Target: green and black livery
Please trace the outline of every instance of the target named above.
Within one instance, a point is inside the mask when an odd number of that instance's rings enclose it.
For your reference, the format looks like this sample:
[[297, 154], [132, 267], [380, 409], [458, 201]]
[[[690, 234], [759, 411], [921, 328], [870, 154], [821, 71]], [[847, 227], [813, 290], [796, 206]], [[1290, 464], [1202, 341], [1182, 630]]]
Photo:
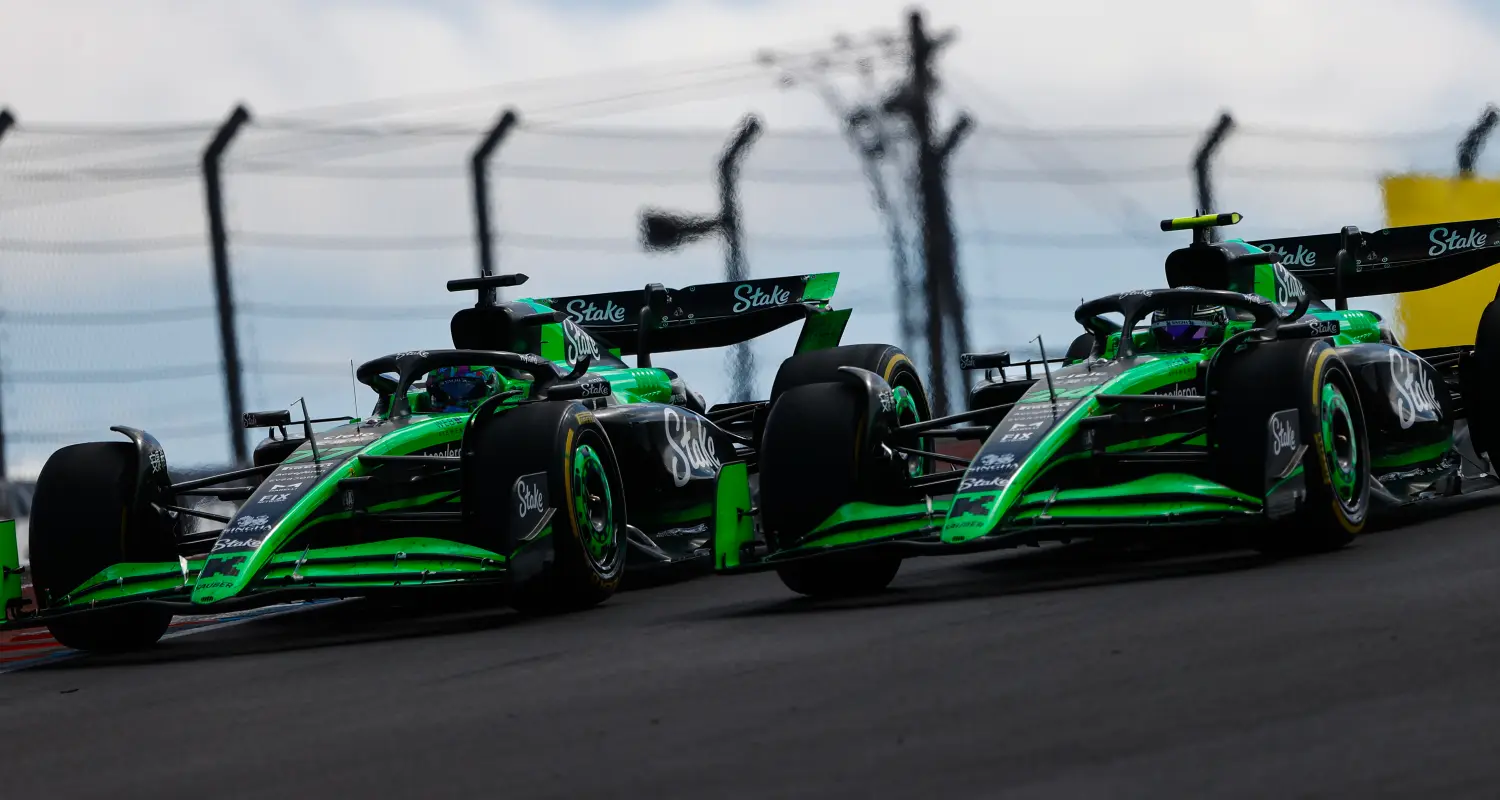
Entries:
[[[148, 645], [160, 638], [174, 615], [207, 614], [314, 598], [447, 592], [496, 598], [526, 611], [551, 612], [592, 606], [610, 597], [628, 571], [701, 563], [706, 569], [714, 540], [749, 524], [765, 401], [709, 407], [674, 371], [652, 365], [652, 354], [734, 344], [801, 321], [797, 350], [781, 373], [835, 368], [871, 346], [838, 347], [850, 312], [829, 307], [837, 272], [667, 289], [658, 283], [636, 291], [499, 302], [495, 290], [525, 282], [524, 274], [450, 280], [449, 291], [480, 291], [480, 302], [456, 312], [450, 324], [453, 348], [400, 352], [366, 362], [355, 373], [378, 397], [368, 418], [308, 419], [307, 409], [246, 413], [243, 425], [271, 432], [255, 449], [253, 464], [219, 475], [173, 478], [162, 445], [146, 431], [115, 426], [126, 441], [75, 444], [53, 453], [38, 478], [30, 523], [31, 575], [37, 607], [24, 608], [14, 556], [4, 559], [4, 627], [48, 626], [61, 643], [84, 650], [114, 650]], [[469, 413], [436, 413], [421, 380], [434, 369], [454, 366], [494, 368], [503, 378], [501, 389]], [[16, 552], [13, 525], [0, 528], [0, 556]]]
[[[1348, 298], [1425, 290], [1500, 263], [1500, 221], [1488, 220], [1260, 241], [1211, 241], [1210, 229], [1240, 222], [1235, 213], [1163, 221], [1162, 230], [1193, 230], [1194, 243], [1168, 255], [1167, 288], [1126, 292], [1084, 302], [1073, 315], [1084, 330], [1062, 357], [1013, 364], [1007, 352], [964, 354], [960, 367], [985, 371], [964, 413], [907, 424], [889, 413], [873, 424], [852, 404], [832, 413], [832, 385], [823, 399], [787, 396], [771, 409], [763, 440], [767, 452], [798, 432], [780, 423], [820, 413], [823, 429], [858, 431], [852, 447], [818, 468], [856, 476], [832, 493], [819, 491], [809, 473], [804, 490], [762, 491], [763, 536], [718, 539], [714, 565], [723, 573], [776, 569], [791, 588], [812, 595], [883, 588], [907, 556], [968, 552], [1095, 537], [1131, 537], [1162, 526], [1246, 524], [1262, 550], [1287, 555], [1344, 547], [1382, 509], [1500, 485], [1489, 461], [1500, 449], [1500, 309], [1487, 307], [1470, 347], [1414, 352], [1401, 347], [1376, 312], [1348, 309]], [[1160, 351], [1144, 324], [1156, 311], [1183, 307], [1224, 309], [1223, 338], [1187, 351]], [[881, 465], [892, 452], [918, 455], [949, 466], [894, 484]], [[769, 522], [781, 505], [803, 508], [803, 515], [779, 528]], [[962, 456], [931, 442], [979, 442]]]

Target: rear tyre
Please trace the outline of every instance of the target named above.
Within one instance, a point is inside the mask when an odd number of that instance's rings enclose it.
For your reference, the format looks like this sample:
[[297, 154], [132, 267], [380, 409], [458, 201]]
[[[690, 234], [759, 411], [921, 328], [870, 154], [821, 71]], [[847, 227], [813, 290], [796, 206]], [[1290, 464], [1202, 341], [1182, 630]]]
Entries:
[[1472, 356], [1464, 361], [1461, 376], [1461, 390], [1471, 441], [1476, 451], [1490, 460], [1492, 473], [1500, 456], [1500, 307], [1493, 301], [1486, 305], [1477, 327]]
[[1350, 369], [1325, 340], [1303, 340], [1261, 344], [1244, 353], [1225, 356], [1212, 377], [1218, 406], [1210, 424], [1210, 436], [1217, 444], [1217, 457], [1226, 484], [1253, 496], [1265, 496], [1269, 420], [1278, 410], [1297, 408], [1302, 433], [1299, 444], [1307, 446], [1301, 462], [1307, 495], [1292, 518], [1278, 521], [1258, 536], [1257, 547], [1264, 553], [1281, 556], [1333, 551], [1348, 545], [1365, 526], [1369, 510], [1371, 485], [1369, 442], [1360, 400]]
[[[580, 610], [603, 603], [618, 590], [624, 573], [626, 556], [626, 512], [624, 487], [615, 454], [602, 426], [584, 406], [570, 402], [542, 402], [513, 409], [484, 425], [473, 453], [471, 493], [476, 498], [475, 523], [481, 530], [501, 531], [514, 524], [513, 488], [521, 477], [543, 474], [552, 508], [551, 535], [529, 546], [547, 548], [540, 573], [523, 581], [512, 593], [511, 606], [526, 614], [549, 614]], [[516, 542], [531, 530], [516, 530], [505, 540]]]
[[[761, 515], [767, 543], [773, 551], [795, 547], [842, 504], [871, 497], [881, 468], [891, 469], [893, 464], [869, 464], [861, 437], [864, 404], [858, 390], [848, 384], [827, 382], [800, 386], [785, 391], [771, 408], [759, 456]], [[813, 597], [835, 597], [877, 592], [887, 587], [901, 566], [898, 555], [849, 553], [825, 556], [780, 567], [777, 574], [790, 590]]]
[[[45, 610], [108, 567], [118, 563], [176, 561], [175, 541], [157, 521], [134, 518], [138, 452], [133, 444], [121, 442], [81, 443], [60, 449], [48, 459], [37, 480], [30, 515], [30, 568], [39, 607]], [[126, 605], [57, 619], [47, 626], [56, 641], [72, 649], [103, 652], [135, 650], [154, 645], [168, 629], [172, 613], [148, 607]]]

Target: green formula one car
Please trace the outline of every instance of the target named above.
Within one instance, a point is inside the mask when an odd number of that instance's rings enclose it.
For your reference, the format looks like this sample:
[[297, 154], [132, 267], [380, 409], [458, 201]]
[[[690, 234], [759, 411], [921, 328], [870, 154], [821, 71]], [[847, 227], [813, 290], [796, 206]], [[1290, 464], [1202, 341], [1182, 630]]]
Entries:
[[[775, 569], [792, 590], [813, 595], [880, 590], [891, 580], [905, 556], [956, 553], [1104, 536], [1130, 536], [1161, 525], [1250, 524], [1261, 549], [1275, 553], [1327, 551], [1347, 545], [1376, 510], [1500, 485], [1488, 459], [1500, 453], [1500, 309], [1491, 304], [1478, 325], [1473, 346], [1415, 353], [1401, 347], [1375, 312], [1347, 309], [1347, 298], [1417, 291], [1450, 282], [1500, 262], [1500, 221], [1490, 220], [1270, 240], [1211, 242], [1210, 229], [1240, 221], [1236, 213], [1164, 221], [1163, 230], [1193, 230], [1194, 242], [1166, 258], [1167, 288], [1124, 292], [1084, 302], [1073, 315], [1084, 330], [1063, 358], [1012, 364], [1007, 353], [965, 354], [961, 367], [986, 370], [965, 413], [908, 424], [865, 397], [885, 391], [875, 376], [859, 375], [874, 389], [860, 389], [855, 381], [803, 386], [780, 397], [769, 411], [760, 450], [762, 535], [721, 538], [715, 542], [715, 567], [721, 574]], [[956, 469], [896, 474], [886, 466], [894, 453], [958, 464]], [[970, 460], [936, 454], [933, 441], [944, 438], [983, 442]], [[1004, 371], [1025, 366], [1025, 379]]]
[[[450, 323], [454, 349], [403, 352], [374, 359], [357, 369], [357, 379], [378, 394], [369, 418], [310, 419], [304, 402], [297, 420], [289, 410], [245, 414], [244, 427], [270, 429], [249, 467], [201, 478], [173, 479], [161, 444], [142, 429], [115, 427], [128, 441], [75, 444], [53, 453], [38, 477], [30, 521], [31, 574], [37, 609], [23, 604], [13, 525], [0, 525], [0, 602], [7, 627], [46, 626], [63, 645], [86, 650], [128, 649], [156, 643], [174, 615], [215, 613], [306, 599], [473, 589], [528, 611], [548, 612], [592, 606], [610, 597], [628, 571], [708, 560], [712, 538], [750, 525], [759, 433], [767, 401], [708, 406], [673, 371], [652, 365], [652, 354], [733, 344], [802, 321], [796, 352], [779, 370], [772, 397], [803, 383], [825, 381], [842, 366], [873, 371], [899, 387], [911, 422], [926, 414], [920, 381], [899, 349], [882, 345], [838, 346], [851, 311], [830, 308], [837, 272], [665, 289], [657, 283], [640, 290], [499, 303], [495, 289], [522, 283], [525, 275], [491, 276], [449, 282], [450, 291], [480, 290], [480, 302], [457, 312]], [[195, 504], [207, 497], [229, 506], [220, 513]], [[208, 519], [207, 530], [188, 525], [190, 519]]]

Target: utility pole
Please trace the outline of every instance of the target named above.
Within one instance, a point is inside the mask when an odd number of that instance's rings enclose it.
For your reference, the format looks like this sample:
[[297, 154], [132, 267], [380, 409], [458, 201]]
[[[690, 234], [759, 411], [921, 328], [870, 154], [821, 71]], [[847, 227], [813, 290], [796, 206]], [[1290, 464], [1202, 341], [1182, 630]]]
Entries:
[[[781, 84], [785, 89], [802, 83], [812, 85], [838, 120], [851, 148], [860, 159], [862, 170], [871, 189], [876, 210], [884, 222], [893, 260], [895, 309], [898, 320], [898, 343], [908, 349], [918, 338], [915, 321], [920, 304], [914, 296], [905, 232], [899, 214], [893, 205], [882, 170], [882, 162], [893, 150], [894, 140], [887, 128], [883, 114], [865, 102], [850, 107], [826, 79], [826, 73], [835, 63], [826, 56], [816, 56], [811, 70], [802, 68], [797, 59], [766, 51], [757, 59], [764, 67], [782, 67]], [[834, 54], [853, 57], [853, 63], [872, 99], [876, 94], [872, 57], [851, 51], [851, 44], [846, 36], [836, 39]], [[894, 40], [887, 38], [883, 41], [888, 59], [894, 57]]]
[[221, 170], [222, 157], [237, 133], [251, 117], [245, 105], [238, 105], [218, 129], [203, 154], [202, 169], [204, 178], [223, 368], [229, 415], [228, 424], [232, 454], [236, 465], [243, 466], [249, 463], [243, 427], [244, 404], [241, 365], [238, 347], [234, 299], [231, 283], [226, 229], [224, 221]]
[[[744, 119], [735, 137], [726, 149], [719, 162], [719, 183], [721, 210], [719, 223], [726, 246], [726, 281], [743, 282], [748, 276], [740, 238], [740, 225], [739, 206], [737, 197], [739, 162], [743, 154], [759, 134], [762, 127], [756, 117], [750, 116]], [[754, 398], [755, 361], [750, 342], [736, 343], [731, 350], [729, 370], [736, 401], [748, 401]]]
[[[737, 199], [738, 166], [745, 152], [761, 131], [761, 123], [754, 114], [746, 116], [720, 158], [718, 172], [721, 206], [718, 213], [710, 215], [686, 215], [650, 209], [642, 211], [643, 244], [649, 250], [673, 250], [686, 243], [716, 233], [723, 237], [727, 249], [726, 262], [726, 281], [742, 281], [747, 277], [740, 237], [739, 205]], [[754, 358], [748, 342], [742, 342], [733, 347], [729, 357], [728, 369], [733, 385], [733, 402], [754, 399]]]
[[955, 338], [962, 342], [967, 340], [966, 323], [962, 315], [962, 306], [946, 307], [959, 292], [956, 280], [956, 252], [946, 180], [947, 161], [969, 123], [961, 120], [950, 134], [937, 135], [931, 100], [936, 87], [932, 62], [939, 49], [954, 38], [950, 30], [933, 39], [926, 34], [921, 11], [911, 11], [908, 20], [908, 45], [910, 72], [907, 82], [883, 103], [885, 111], [905, 118], [911, 128], [917, 149], [916, 186], [922, 212], [922, 235], [924, 258], [923, 293], [927, 307], [926, 333], [930, 374], [929, 383], [933, 413], [939, 415], [950, 414], [948, 367], [945, 350], [945, 317], [958, 334]]
[[[5, 427], [3, 413], [3, 399], [4, 387], [3, 380], [0, 380], [0, 516], [9, 516], [12, 512], [10, 508], [10, 491], [8, 486], [5, 482], [7, 473]], [[15, 115], [7, 108], [0, 108], [0, 142], [3, 142], [5, 135], [15, 123]], [[4, 364], [0, 364], [2, 370]]]
[[[1202, 214], [1216, 213], [1211, 174], [1212, 160], [1235, 125], [1233, 117], [1225, 111], [1208, 132], [1194, 156], [1193, 169], [1197, 192], [1197, 213]], [[1208, 241], [1213, 242], [1218, 240], [1218, 230], [1210, 227], [1206, 232]]]
[[[489, 180], [489, 163], [495, 151], [516, 124], [518, 117], [514, 110], [508, 108], [501, 115], [494, 126], [488, 131], [471, 156], [471, 174], [479, 264], [479, 276], [484, 277], [494, 275], [493, 237], [490, 219]], [[479, 305], [497, 305], [499, 297], [497, 287], [485, 287], [480, 290]]]
[[1457, 163], [1459, 176], [1463, 178], [1472, 178], [1477, 159], [1488, 137], [1500, 119], [1500, 111], [1493, 105], [1489, 105], [1474, 126], [1466, 134], [1459, 144]]

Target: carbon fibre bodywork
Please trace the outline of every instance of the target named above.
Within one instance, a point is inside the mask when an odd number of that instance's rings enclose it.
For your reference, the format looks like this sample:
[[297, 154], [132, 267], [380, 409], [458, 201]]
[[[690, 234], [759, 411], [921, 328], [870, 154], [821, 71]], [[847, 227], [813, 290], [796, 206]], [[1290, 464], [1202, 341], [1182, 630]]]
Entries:
[[[1012, 364], [1006, 354], [966, 354], [961, 367], [986, 370], [966, 412], [913, 425], [895, 426], [880, 446], [910, 449], [940, 439], [981, 442], [971, 458], [947, 459], [959, 466], [911, 479], [903, 496], [865, 497], [845, 504], [794, 545], [775, 548], [744, 536], [716, 542], [715, 565], [722, 574], [762, 570], [845, 553], [939, 555], [1099, 537], [1131, 537], [1157, 527], [1235, 524], [1263, 526], [1294, 516], [1309, 498], [1300, 456], [1316, 437], [1289, 407], [1258, 421], [1267, 455], [1262, 485], [1230, 481], [1209, 425], [1221, 404], [1215, 369], [1233, 369], [1230, 354], [1265, 342], [1319, 339], [1352, 373], [1370, 447], [1371, 507], [1376, 510], [1500, 485], [1482, 454], [1469, 443], [1465, 398], [1474, 394], [1462, 366], [1469, 351], [1413, 352], [1395, 343], [1376, 312], [1346, 308], [1346, 296], [1372, 286], [1383, 291], [1426, 282], [1404, 263], [1375, 283], [1317, 273], [1317, 285], [1344, 295], [1319, 294], [1278, 256], [1292, 239], [1261, 247], [1239, 240], [1212, 244], [1201, 238], [1167, 259], [1169, 288], [1127, 292], [1083, 304], [1076, 312], [1087, 354]], [[1171, 302], [1222, 306], [1230, 311], [1222, 342], [1186, 352], [1162, 352], [1136, 321]], [[1450, 280], [1500, 261], [1498, 252], [1460, 254], [1464, 265], [1439, 264]], [[1349, 230], [1336, 260], [1352, 275], [1358, 240]], [[1427, 232], [1399, 230], [1359, 236], [1396, 241], [1425, 237]], [[1200, 227], [1228, 223], [1223, 215], [1188, 220]], [[1104, 317], [1107, 312], [1123, 313], [1123, 324]], [[1005, 373], [1024, 367], [1026, 378]]]
[[[744, 340], [801, 320], [800, 352], [837, 345], [850, 312], [828, 308], [836, 272], [720, 284], [563, 298], [480, 304], [457, 312], [451, 325], [455, 349], [410, 351], [373, 359], [358, 369], [358, 379], [377, 393], [373, 412], [363, 419], [296, 420], [283, 411], [246, 414], [245, 427], [273, 429], [256, 449], [255, 464], [220, 475], [173, 481], [162, 445], [146, 431], [116, 427], [134, 445], [136, 476], [124, 526], [157, 526], [176, 544], [175, 560], [113, 563], [64, 592], [38, 592], [36, 610], [21, 609], [13, 526], [0, 526], [4, 627], [30, 627], [124, 605], [156, 606], [180, 614], [203, 614], [305, 599], [467, 588], [511, 590], [549, 569], [552, 539], [572, 512], [569, 498], [554, 496], [543, 473], [524, 474], [505, 485], [490, 485], [476, 465], [484, 431], [533, 403], [569, 404], [571, 419], [602, 428], [624, 483], [626, 572], [707, 561], [716, 525], [736, 524], [749, 507], [755, 456], [751, 431], [763, 402], [708, 408], [674, 371], [650, 365], [651, 354]], [[502, 389], [471, 412], [434, 413], [419, 378], [446, 365], [486, 366], [502, 375]], [[451, 281], [450, 291], [517, 284], [524, 275]], [[502, 523], [478, 513], [481, 504], [506, 508]], [[638, 334], [623, 347], [604, 335], [622, 336], [621, 320]], [[633, 367], [621, 354], [637, 356]]]

